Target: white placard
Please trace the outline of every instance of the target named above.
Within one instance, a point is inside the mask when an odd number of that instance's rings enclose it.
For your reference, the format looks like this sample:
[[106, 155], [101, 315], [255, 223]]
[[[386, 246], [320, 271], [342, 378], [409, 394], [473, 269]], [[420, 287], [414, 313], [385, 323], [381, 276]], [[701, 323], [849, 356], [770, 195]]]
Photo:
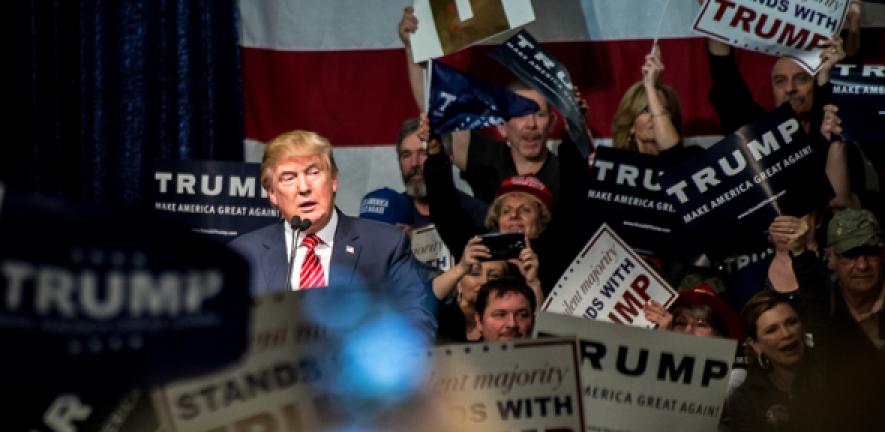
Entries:
[[282, 293], [257, 298], [254, 305], [250, 348], [244, 358], [235, 365], [214, 373], [174, 382], [154, 390], [152, 395], [156, 411], [166, 431], [257, 430], [277, 431], [317, 430], [324, 422], [313, 400], [313, 386], [324, 385], [336, 363], [322, 357], [325, 348], [326, 330], [299, 318], [298, 307], [298, 293]]
[[707, 432], [716, 430], [726, 395], [731, 365], [734, 360], [736, 341], [717, 337], [702, 337], [667, 331], [643, 329], [549, 313], [541, 312], [536, 320], [535, 335], [574, 336], [578, 337], [581, 360], [581, 380], [587, 430], [600, 431], [654, 431]]
[[437, 430], [466, 431], [584, 431], [584, 412], [582, 402], [577, 346], [576, 341], [571, 338], [449, 345], [434, 348], [428, 353], [434, 366], [427, 382], [427, 391], [435, 404], [448, 410], [441, 416], [449, 423]]
[[413, 231], [411, 240], [413, 253], [418, 260], [433, 268], [443, 271], [451, 269], [454, 264], [453, 260], [454, 258], [439, 235], [435, 225], [432, 224]]
[[676, 299], [676, 292], [607, 225], [603, 224], [597, 231], [570, 265], [546, 299], [542, 307], [543, 311], [650, 328], [655, 325], [644, 318], [642, 307], [651, 298], [667, 307]]
[[694, 30], [707, 36], [736, 47], [749, 49], [776, 56], [792, 58], [807, 71], [813, 74], [817, 72], [821, 65], [822, 44], [842, 28], [849, 0], [706, 0], [701, 9], [694, 23]]
[[[415, 15], [418, 20], [418, 30], [410, 37], [413, 59], [416, 63], [439, 57], [459, 50], [478, 42], [531, 22], [536, 18], [530, 0], [484, 0], [480, 1], [432, 0], [416, 0], [413, 6]], [[453, 6], [455, 13], [447, 15], [445, 28], [439, 30], [433, 15]]]

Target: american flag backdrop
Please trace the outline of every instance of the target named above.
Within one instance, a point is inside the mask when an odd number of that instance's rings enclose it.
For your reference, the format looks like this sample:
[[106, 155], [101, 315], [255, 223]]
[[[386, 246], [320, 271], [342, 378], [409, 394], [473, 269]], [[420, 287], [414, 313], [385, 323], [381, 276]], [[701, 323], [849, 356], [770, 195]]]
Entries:
[[[240, 0], [246, 136], [245, 151], [247, 160], [260, 160], [264, 141], [290, 129], [308, 129], [330, 138], [340, 170], [337, 204], [348, 214], [357, 214], [360, 197], [368, 191], [384, 186], [403, 190], [393, 146], [401, 121], [418, 113], [407, 79], [406, 57], [396, 30], [408, 0]], [[700, 5], [694, 0], [533, 0], [536, 21], [525, 27], [547, 50], [568, 67], [573, 80], [589, 103], [588, 123], [596, 139], [610, 138], [613, 114], [625, 89], [641, 79], [641, 65], [657, 36], [666, 67], [661, 78], [677, 90], [681, 98], [684, 119], [683, 130], [689, 142], [713, 143], [719, 134], [718, 119], [707, 99], [710, 82], [704, 39], [690, 30]], [[440, 59], [475, 76], [504, 85], [512, 74], [486, 54], [510, 33]], [[775, 58], [738, 49], [737, 57], [742, 73], [757, 101], [770, 107], [773, 103], [769, 81], [770, 68]], [[866, 4], [864, 20], [866, 25], [885, 22], [885, 6]], [[562, 134], [561, 118], [555, 136]]]

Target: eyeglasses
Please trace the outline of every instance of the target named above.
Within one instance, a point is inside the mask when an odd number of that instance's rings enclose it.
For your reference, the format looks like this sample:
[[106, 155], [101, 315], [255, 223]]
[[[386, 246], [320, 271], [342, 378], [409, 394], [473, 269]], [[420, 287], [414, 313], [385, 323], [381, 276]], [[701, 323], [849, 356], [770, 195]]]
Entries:
[[855, 259], [861, 256], [872, 257], [879, 257], [883, 251], [883, 247], [877, 246], [860, 246], [848, 250], [838, 255], [841, 258], [845, 258], [851, 260]]
[[713, 330], [713, 326], [707, 321], [702, 319], [697, 319], [685, 317], [677, 317], [674, 321], [672, 326], [674, 330], [686, 330], [690, 326], [695, 329]]

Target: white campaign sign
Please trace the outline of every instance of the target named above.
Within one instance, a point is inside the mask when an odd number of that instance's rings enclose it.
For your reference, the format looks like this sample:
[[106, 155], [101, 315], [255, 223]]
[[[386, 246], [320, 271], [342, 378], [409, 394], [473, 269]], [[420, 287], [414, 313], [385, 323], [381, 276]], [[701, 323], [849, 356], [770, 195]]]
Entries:
[[328, 380], [329, 372], [336, 365], [319, 355], [324, 350], [327, 331], [298, 317], [298, 293], [284, 293], [257, 298], [254, 305], [250, 348], [242, 360], [233, 366], [214, 373], [177, 381], [161, 387], [153, 392], [154, 407], [166, 431], [250, 431], [254, 430], [273, 431], [317, 430], [323, 422], [313, 402], [313, 386], [321, 385]]
[[[480, 2], [445, 0], [414, 0], [414, 13], [418, 21], [418, 29], [410, 38], [414, 63], [422, 62], [457, 51], [468, 46], [512, 29], [532, 22], [535, 18], [531, 0], [484, 0]], [[445, 28], [438, 28], [436, 18], [445, 24]], [[454, 8], [454, 13], [450, 13], [450, 7]], [[439, 16], [445, 13], [445, 17]]]
[[643, 260], [638, 256], [614, 232], [607, 224], [603, 224], [597, 231], [565, 272], [547, 298], [542, 306], [543, 311], [651, 328], [655, 325], [644, 318], [642, 307], [651, 298], [667, 307], [676, 299], [676, 292]]
[[581, 404], [582, 399], [576, 339], [565, 339], [523, 340], [519, 341], [446, 345], [432, 349], [429, 353], [433, 366], [426, 387], [430, 398], [436, 406], [446, 407], [439, 417], [447, 424], [435, 424], [433, 430], [458, 431], [584, 431], [584, 411]]
[[736, 341], [717, 337], [703, 337], [667, 331], [643, 329], [549, 313], [541, 312], [536, 320], [535, 329], [536, 336], [577, 336], [580, 348], [582, 389], [587, 430], [600, 431], [658, 431], [703, 432], [716, 430], [726, 396], [730, 370], [736, 347]]
[[454, 258], [439, 235], [435, 225], [432, 224], [413, 231], [411, 240], [412, 246], [412, 252], [417, 259], [431, 267], [442, 271], [446, 271], [452, 268]]
[[823, 44], [833, 35], [838, 33], [842, 27], [847, 10], [849, 0], [706, 0], [701, 9], [694, 23], [694, 30], [707, 36], [736, 47], [749, 49], [781, 57], [788, 57], [793, 59], [810, 73], [815, 74], [821, 66], [820, 56]]

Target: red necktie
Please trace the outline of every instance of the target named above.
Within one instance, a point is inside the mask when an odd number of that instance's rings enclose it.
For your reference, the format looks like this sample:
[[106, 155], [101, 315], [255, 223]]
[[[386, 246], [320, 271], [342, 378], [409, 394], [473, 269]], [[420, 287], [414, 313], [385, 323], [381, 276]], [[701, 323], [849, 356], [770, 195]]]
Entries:
[[313, 233], [303, 240], [302, 244], [308, 248], [301, 266], [300, 275], [300, 281], [299, 285], [301, 289], [305, 289], [321, 287], [325, 286], [324, 278], [324, 272], [319, 258], [315, 252], [315, 247], [323, 241]]

